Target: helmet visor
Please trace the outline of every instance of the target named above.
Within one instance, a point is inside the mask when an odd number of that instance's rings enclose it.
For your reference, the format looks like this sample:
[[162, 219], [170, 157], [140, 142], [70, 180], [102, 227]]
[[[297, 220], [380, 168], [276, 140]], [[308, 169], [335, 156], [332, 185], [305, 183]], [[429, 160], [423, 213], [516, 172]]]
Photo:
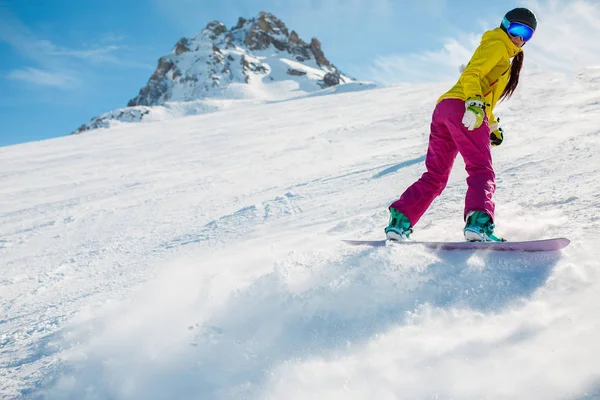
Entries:
[[525, 41], [529, 41], [533, 36], [534, 30], [529, 26], [519, 22], [510, 22], [505, 17], [502, 23], [505, 28], [510, 35], [520, 37]]

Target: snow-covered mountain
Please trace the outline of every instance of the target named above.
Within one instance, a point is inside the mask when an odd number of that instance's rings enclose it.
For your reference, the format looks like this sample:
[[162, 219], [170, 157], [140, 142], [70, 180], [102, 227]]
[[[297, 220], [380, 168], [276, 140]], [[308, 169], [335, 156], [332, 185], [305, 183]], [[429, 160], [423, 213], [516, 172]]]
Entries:
[[212, 21], [196, 37], [180, 39], [169, 54], [160, 58], [155, 71], [136, 97], [129, 101], [127, 107], [105, 113], [79, 128], [75, 133], [97, 128], [109, 127], [119, 122], [132, 122], [161, 120], [215, 111], [237, 105], [242, 101], [248, 102], [289, 100], [328, 89], [325, 93], [360, 90], [374, 88], [374, 84], [359, 82], [345, 75], [327, 59], [318, 40], [314, 38], [309, 42], [303, 41], [295, 31], [289, 31], [285, 24], [271, 13], [261, 12], [257, 17], [247, 20], [241, 17], [235, 27], [229, 29], [220, 21]]
[[[423, 172], [431, 114], [436, 98], [454, 82], [400, 86], [242, 107], [167, 121], [124, 125], [88, 134], [0, 148], [0, 399], [154, 400], [171, 399], [259, 400], [503, 399], [585, 400], [600, 399], [600, 247], [596, 241], [600, 226], [600, 161], [600, 70], [583, 71], [576, 79], [524, 70], [515, 96], [496, 109], [505, 130], [505, 142], [493, 151], [497, 183], [497, 232], [511, 241], [566, 236], [571, 246], [556, 253], [442, 252], [413, 247], [358, 248], [344, 245], [340, 239], [381, 238], [388, 219], [387, 206]], [[446, 189], [415, 228], [415, 240], [461, 240], [466, 171], [459, 156]]]

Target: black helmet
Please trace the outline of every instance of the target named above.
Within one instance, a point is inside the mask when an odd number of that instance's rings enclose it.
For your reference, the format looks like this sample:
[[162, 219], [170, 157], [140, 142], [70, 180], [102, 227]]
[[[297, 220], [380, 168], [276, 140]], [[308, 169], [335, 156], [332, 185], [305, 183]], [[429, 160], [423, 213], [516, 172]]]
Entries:
[[522, 23], [530, 27], [535, 31], [537, 27], [537, 20], [535, 14], [527, 8], [516, 8], [506, 13], [505, 18], [510, 22], [517, 22]]

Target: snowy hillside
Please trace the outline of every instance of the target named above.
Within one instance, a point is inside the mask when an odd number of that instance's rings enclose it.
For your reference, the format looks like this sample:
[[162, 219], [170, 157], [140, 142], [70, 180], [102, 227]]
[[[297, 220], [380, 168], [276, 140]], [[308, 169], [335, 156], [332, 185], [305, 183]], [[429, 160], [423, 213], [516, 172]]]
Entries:
[[[212, 21], [196, 37], [180, 39], [169, 54], [159, 59], [157, 68], [137, 97], [129, 101], [128, 107], [110, 111], [81, 126], [75, 133], [100, 128], [108, 128], [123, 122], [148, 122], [175, 118], [220, 110], [239, 103], [289, 100], [343, 85], [342, 91], [354, 91], [374, 88], [373, 84], [356, 81], [342, 74], [326, 57], [318, 40], [314, 37], [309, 44], [302, 40], [294, 30], [290, 32], [285, 24], [271, 13], [261, 12], [257, 17], [248, 20], [240, 18], [236, 26], [229, 29], [220, 21]], [[325, 94], [339, 91], [329, 90]]]
[[[515, 97], [498, 108], [506, 133], [505, 144], [493, 150], [497, 178], [497, 232], [513, 240], [566, 236], [573, 242], [559, 253], [508, 254], [477, 252], [435, 252], [416, 247], [357, 248], [344, 245], [339, 239], [382, 237], [388, 214], [385, 208], [423, 172], [429, 122], [435, 99], [452, 84], [408, 85], [270, 104], [258, 104], [173, 120], [121, 126], [96, 133], [0, 148], [0, 398], [65, 399], [600, 399], [600, 303], [599, 248], [594, 239], [600, 229], [599, 206], [600, 89], [597, 70], [588, 70], [573, 80], [545, 73], [525, 74]], [[458, 160], [448, 186], [417, 227], [413, 236], [419, 240], [461, 240], [465, 176], [463, 161]]]

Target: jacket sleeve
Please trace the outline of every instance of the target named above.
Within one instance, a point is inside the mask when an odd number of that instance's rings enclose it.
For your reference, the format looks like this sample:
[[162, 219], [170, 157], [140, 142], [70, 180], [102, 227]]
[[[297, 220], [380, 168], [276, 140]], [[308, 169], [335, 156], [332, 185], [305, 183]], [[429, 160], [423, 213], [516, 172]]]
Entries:
[[[498, 122], [490, 107], [486, 107], [486, 111], [488, 118], [488, 123], [490, 127], [491, 128], [493, 127], [493, 125], [498, 123]], [[493, 131], [492, 130], [492, 129], [489, 130]]]
[[481, 80], [501, 61], [504, 43], [498, 41], [490, 41], [479, 45], [469, 63], [461, 75], [459, 81], [463, 88], [464, 94], [467, 99], [475, 97], [479, 97], [483, 100], [483, 95], [481, 85]]

